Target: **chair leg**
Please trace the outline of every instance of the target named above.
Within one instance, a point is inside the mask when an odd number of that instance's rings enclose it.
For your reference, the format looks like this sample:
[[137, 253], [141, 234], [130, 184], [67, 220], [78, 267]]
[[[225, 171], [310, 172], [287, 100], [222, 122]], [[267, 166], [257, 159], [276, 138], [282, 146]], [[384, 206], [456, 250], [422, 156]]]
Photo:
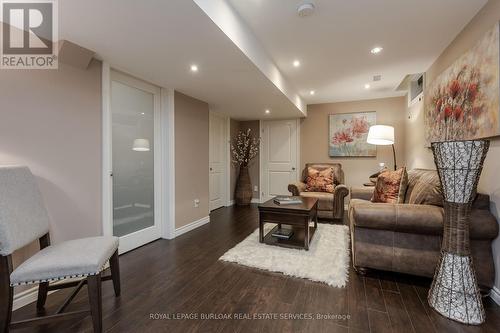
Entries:
[[8, 333], [12, 315], [13, 300], [14, 288], [10, 286], [10, 274], [12, 271], [12, 263], [11, 256], [10, 255], [6, 256], [0, 256], [0, 333]]
[[40, 284], [39, 282], [38, 292], [37, 305], [36, 303], [37, 311], [38, 313], [42, 313], [44, 312], [44, 308], [47, 297], [49, 283], [47, 282], [41, 282]]
[[88, 289], [90, 308], [92, 318], [94, 333], [102, 333], [102, 304], [101, 281], [101, 275], [100, 273], [93, 276], [89, 276], [87, 279], [88, 283]]
[[13, 288], [8, 285], [6, 286], [0, 286], [0, 332], [4, 333], [8, 333], [11, 320], [12, 313], [13, 299]]
[[110, 267], [112, 278], [115, 295], [116, 297], [120, 296], [121, 292], [120, 278], [119, 259], [118, 255], [118, 251], [117, 249], [110, 259]]

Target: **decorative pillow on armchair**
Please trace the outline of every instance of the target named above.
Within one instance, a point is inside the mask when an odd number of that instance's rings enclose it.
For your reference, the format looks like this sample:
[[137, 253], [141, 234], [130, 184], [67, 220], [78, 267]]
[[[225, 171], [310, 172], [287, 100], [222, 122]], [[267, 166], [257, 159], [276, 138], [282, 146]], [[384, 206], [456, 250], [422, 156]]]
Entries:
[[311, 192], [323, 192], [334, 193], [334, 183], [333, 168], [317, 169], [312, 167], [308, 167], [307, 171], [306, 186], [306, 191]]
[[377, 203], [403, 203], [408, 184], [408, 175], [405, 166], [395, 171], [384, 171], [378, 176], [373, 195], [371, 201]]

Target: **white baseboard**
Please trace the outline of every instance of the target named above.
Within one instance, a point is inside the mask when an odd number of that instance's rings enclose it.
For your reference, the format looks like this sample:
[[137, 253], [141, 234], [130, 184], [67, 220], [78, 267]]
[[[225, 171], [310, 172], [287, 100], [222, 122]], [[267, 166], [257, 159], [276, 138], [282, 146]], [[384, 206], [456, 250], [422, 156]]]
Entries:
[[202, 218], [186, 225], [175, 229], [175, 235], [173, 236], [177, 237], [181, 235], [197, 228], [201, 226], [210, 222], [210, 216], [206, 216]]
[[235, 200], [230, 200], [228, 206], [227, 207], [233, 206], [235, 204]]
[[[35, 285], [35, 286], [29, 289], [23, 291], [14, 295], [13, 302], [13, 310], [16, 310], [29, 304], [37, 300], [38, 290], [38, 285]], [[47, 294], [51, 294], [55, 291], [51, 291]]]
[[500, 291], [495, 285], [491, 290], [490, 294], [490, 298], [496, 303], [499, 305], [500, 305]]

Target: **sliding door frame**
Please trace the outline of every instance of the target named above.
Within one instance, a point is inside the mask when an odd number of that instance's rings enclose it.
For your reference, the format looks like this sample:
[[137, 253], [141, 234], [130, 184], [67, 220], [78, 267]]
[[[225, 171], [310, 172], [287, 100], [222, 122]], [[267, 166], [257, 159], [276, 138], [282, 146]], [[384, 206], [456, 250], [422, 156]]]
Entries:
[[[144, 237], [137, 235], [140, 242], [145, 243], [158, 238], [165, 238], [170, 239], [174, 238], [175, 222], [175, 172], [174, 163], [175, 159], [174, 118], [174, 89], [159, 88], [155, 93], [154, 140], [154, 170], [155, 184], [154, 188], [155, 196], [154, 202], [155, 206], [154, 216], [155, 220], [155, 226], [144, 229], [152, 229], [142, 233]], [[111, 99], [111, 66], [103, 61], [102, 68], [102, 234], [109, 236], [113, 235], [113, 195], [112, 166], [112, 122]], [[125, 236], [121, 238], [120, 253], [124, 253], [141, 245], [131, 241]], [[137, 81], [139, 85], [143, 82], [144, 86], [153, 85], [131, 76], [131, 80]], [[119, 75], [130, 76], [122, 72], [115, 72]]]

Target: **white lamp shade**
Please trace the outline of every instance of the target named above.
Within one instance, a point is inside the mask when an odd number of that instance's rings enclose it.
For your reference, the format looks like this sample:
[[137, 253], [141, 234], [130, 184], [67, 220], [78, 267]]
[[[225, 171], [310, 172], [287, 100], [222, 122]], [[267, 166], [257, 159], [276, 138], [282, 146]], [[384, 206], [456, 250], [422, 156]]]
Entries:
[[394, 127], [385, 125], [375, 125], [370, 127], [367, 139], [367, 143], [375, 145], [391, 145], [395, 143], [394, 136]]
[[132, 150], [137, 151], [150, 151], [150, 147], [149, 140], [145, 139], [135, 139], [133, 143], [133, 145]]

